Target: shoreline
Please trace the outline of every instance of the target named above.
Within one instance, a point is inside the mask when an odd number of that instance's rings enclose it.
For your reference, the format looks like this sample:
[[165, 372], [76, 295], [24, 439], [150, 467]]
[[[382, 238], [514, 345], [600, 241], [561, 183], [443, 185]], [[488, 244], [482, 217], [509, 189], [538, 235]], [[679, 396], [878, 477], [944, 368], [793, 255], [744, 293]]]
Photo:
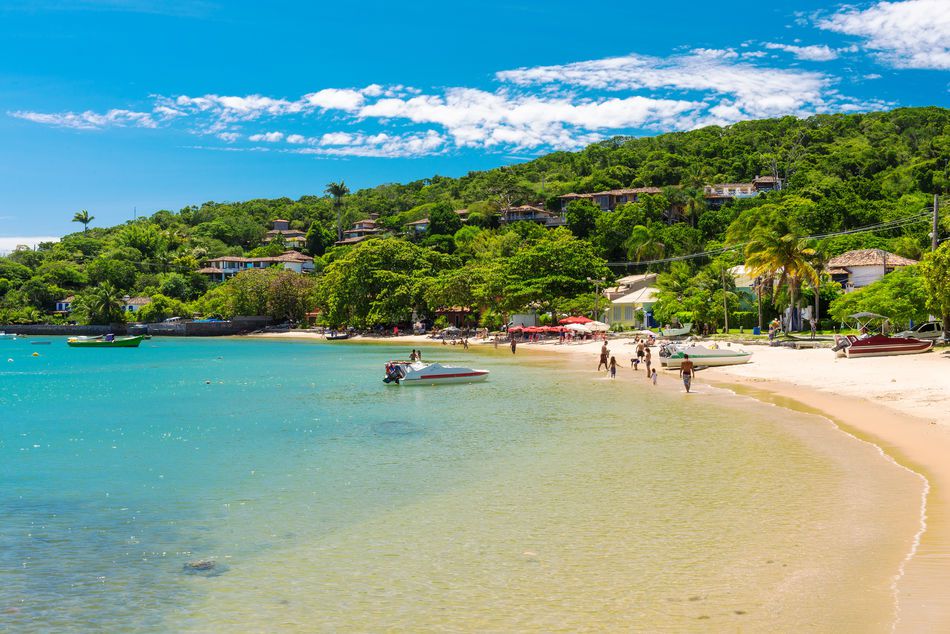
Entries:
[[[749, 345], [754, 354], [749, 364], [708, 369], [698, 373], [693, 382], [792, 410], [825, 418], [847, 435], [878, 448], [882, 456], [923, 479], [921, 529], [893, 582], [897, 607], [893, 631], [950, 630], [950, 600], [945, 589], [950, 582], [950, 464], [945, 460], [950, 453], [950, 375], [939, 364], [948, 362], [942, 352], [870, 359], [836, 359], [829, 350], [793, 350]], [[551, 343], [518, 345], [518, 352], [535, 358], [563, 356], [590, 363], [593, 371], [602, 341], [558, 345]], [[443, 347], [423, 334], [382, 337], [356, 337], [348, 341]], [[623, 340], [607, 341], [617, 359], [621, 377], [630, 375], [628, 358], [634, 349]], [[324, 338], [314, 333], [287, 333], [254, 334], [251, 338], [314, 340]], [[674, 373], [659, 368], [661, 389], [682, 389]], [[471, 339], [469, 344], [478, 349], [492, 342]], [[874, 393], [873, 401], [861, 394]]]

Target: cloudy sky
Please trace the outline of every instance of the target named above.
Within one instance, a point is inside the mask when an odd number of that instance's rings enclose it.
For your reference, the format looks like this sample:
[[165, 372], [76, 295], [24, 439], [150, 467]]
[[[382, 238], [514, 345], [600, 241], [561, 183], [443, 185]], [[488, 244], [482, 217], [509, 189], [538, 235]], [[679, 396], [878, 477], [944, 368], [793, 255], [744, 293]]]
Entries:
[[99, 224], [113, 224], [139, 214], [201, 202], [321, 193], [327, 181], [344, 179], [352, 188], [511, 164], [557, 149], [571, 150], [616, 134], [648, 135], [762, 117], [876, 110], [901, 106], [950, 105], [950, 0], [911, 0], [840, 5], [828, 2], [604, 2], [529, 1], [312, 3], [115, 0], [6, 0], [0, 10], [0, 241], [69, 232], [73, 212], [87, 208]]

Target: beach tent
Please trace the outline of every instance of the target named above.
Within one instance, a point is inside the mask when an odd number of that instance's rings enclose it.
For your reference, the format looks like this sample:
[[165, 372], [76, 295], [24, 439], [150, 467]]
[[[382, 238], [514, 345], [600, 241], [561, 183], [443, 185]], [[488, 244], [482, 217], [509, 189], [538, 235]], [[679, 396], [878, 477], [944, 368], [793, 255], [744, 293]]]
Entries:
[[586, 324], [594, 321], [584, 316], [572, 316], [559, 320], [559, 323], [563, 325], [578, 324]]
[[609, 330], [609, 325], [605, 323], [597, 321], [589, 321], [584, 324], [589, 330], [597, 332], [604, 332]]

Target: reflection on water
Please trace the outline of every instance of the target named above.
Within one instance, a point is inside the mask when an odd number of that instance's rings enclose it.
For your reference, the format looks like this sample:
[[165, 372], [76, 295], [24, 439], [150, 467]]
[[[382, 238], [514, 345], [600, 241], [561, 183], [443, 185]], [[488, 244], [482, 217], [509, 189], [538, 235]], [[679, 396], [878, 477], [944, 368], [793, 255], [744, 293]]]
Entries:
[[[141, 631], [458, 629], [463, 630], [887, 630], [894, 611], [890, 583], [916, 529], [920, 481], [886, 462], [871, 447], [848, 439], [820, 419], [717, 394], [685, 395], [540, 364], [490, 351], [431, 350], [426, 360], [457, 361], [466, 353], [494, 372], [486, 384], [407, 389], [382, 385], [380, 364], [402, 352], [391, 347], [248, 341], [183, 341], [154, 339], [137, 350], [71, 350], [57, 342], [30, 366], [29, 348], [0, 342], [0, 352], [16, 361], [0, 373], [0, 629]], [[186, 575], [188, 562], [214, 562], [213, 568]]]

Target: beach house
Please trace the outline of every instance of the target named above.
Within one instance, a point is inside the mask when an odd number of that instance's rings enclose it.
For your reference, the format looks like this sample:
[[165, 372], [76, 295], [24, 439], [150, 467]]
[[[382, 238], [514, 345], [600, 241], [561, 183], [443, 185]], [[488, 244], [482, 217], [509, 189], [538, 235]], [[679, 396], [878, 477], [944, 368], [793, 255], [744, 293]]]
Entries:
[[659, 290], [656, 286], [657, 273], [646, 273], [623, 277], [617, 280], [616, 286], [606, 288], [603, 293], [609, 303], [606, 313], [606, 322], [612, 326], [618, 325], [627, 328], [636, 328], [651, 327], [656, 325], [652, 317], [652, 309], [657, 300]]
[[72, 310], [72, 305], [75, 300], [75, 296], [69, 296], [65, 298], [57, 301], [55, 305], [55, 312], [58, 313], [69, 314]]
[[315, 269], [313, 258], [291, 250], [278, 256], [266, 257], [251, 257], [225, 256], [209, 260], [207, 266], [198, 270], [199, 274], [208, 275], [211, 281], [222, 282], [245, 270], [259, 269], [274, 266], [280, 266], [285, 269], [299, 273], [312, 273]]
[[841, 284], [842, 288], [847, 292], [867, 286], [881, 279], [887, 274], [900, 267], [916, 265], [917, 261], [880, 249], [860, 249], [846, 252], [835, 257], [828, 261], [826, 269], [833, 280]]
[[299, 230], [290, 229], [288, 220], [282, 219], [276, 219], [272, 221], [272, 229], [265, 233], [264, 242], [269, 243], [276, 239], [282, 238], [288, 247], [296, 249], [302, 248], [305, 244], [306, 240], [306, 233]]
[[134, 313], [139, 311], [143, 307], [151, 303], [153, 300], [149, 297], [129, 297], [127, 296], [122, 298], [122, 302], [120, 305], [121, 310], [126, 313]]

